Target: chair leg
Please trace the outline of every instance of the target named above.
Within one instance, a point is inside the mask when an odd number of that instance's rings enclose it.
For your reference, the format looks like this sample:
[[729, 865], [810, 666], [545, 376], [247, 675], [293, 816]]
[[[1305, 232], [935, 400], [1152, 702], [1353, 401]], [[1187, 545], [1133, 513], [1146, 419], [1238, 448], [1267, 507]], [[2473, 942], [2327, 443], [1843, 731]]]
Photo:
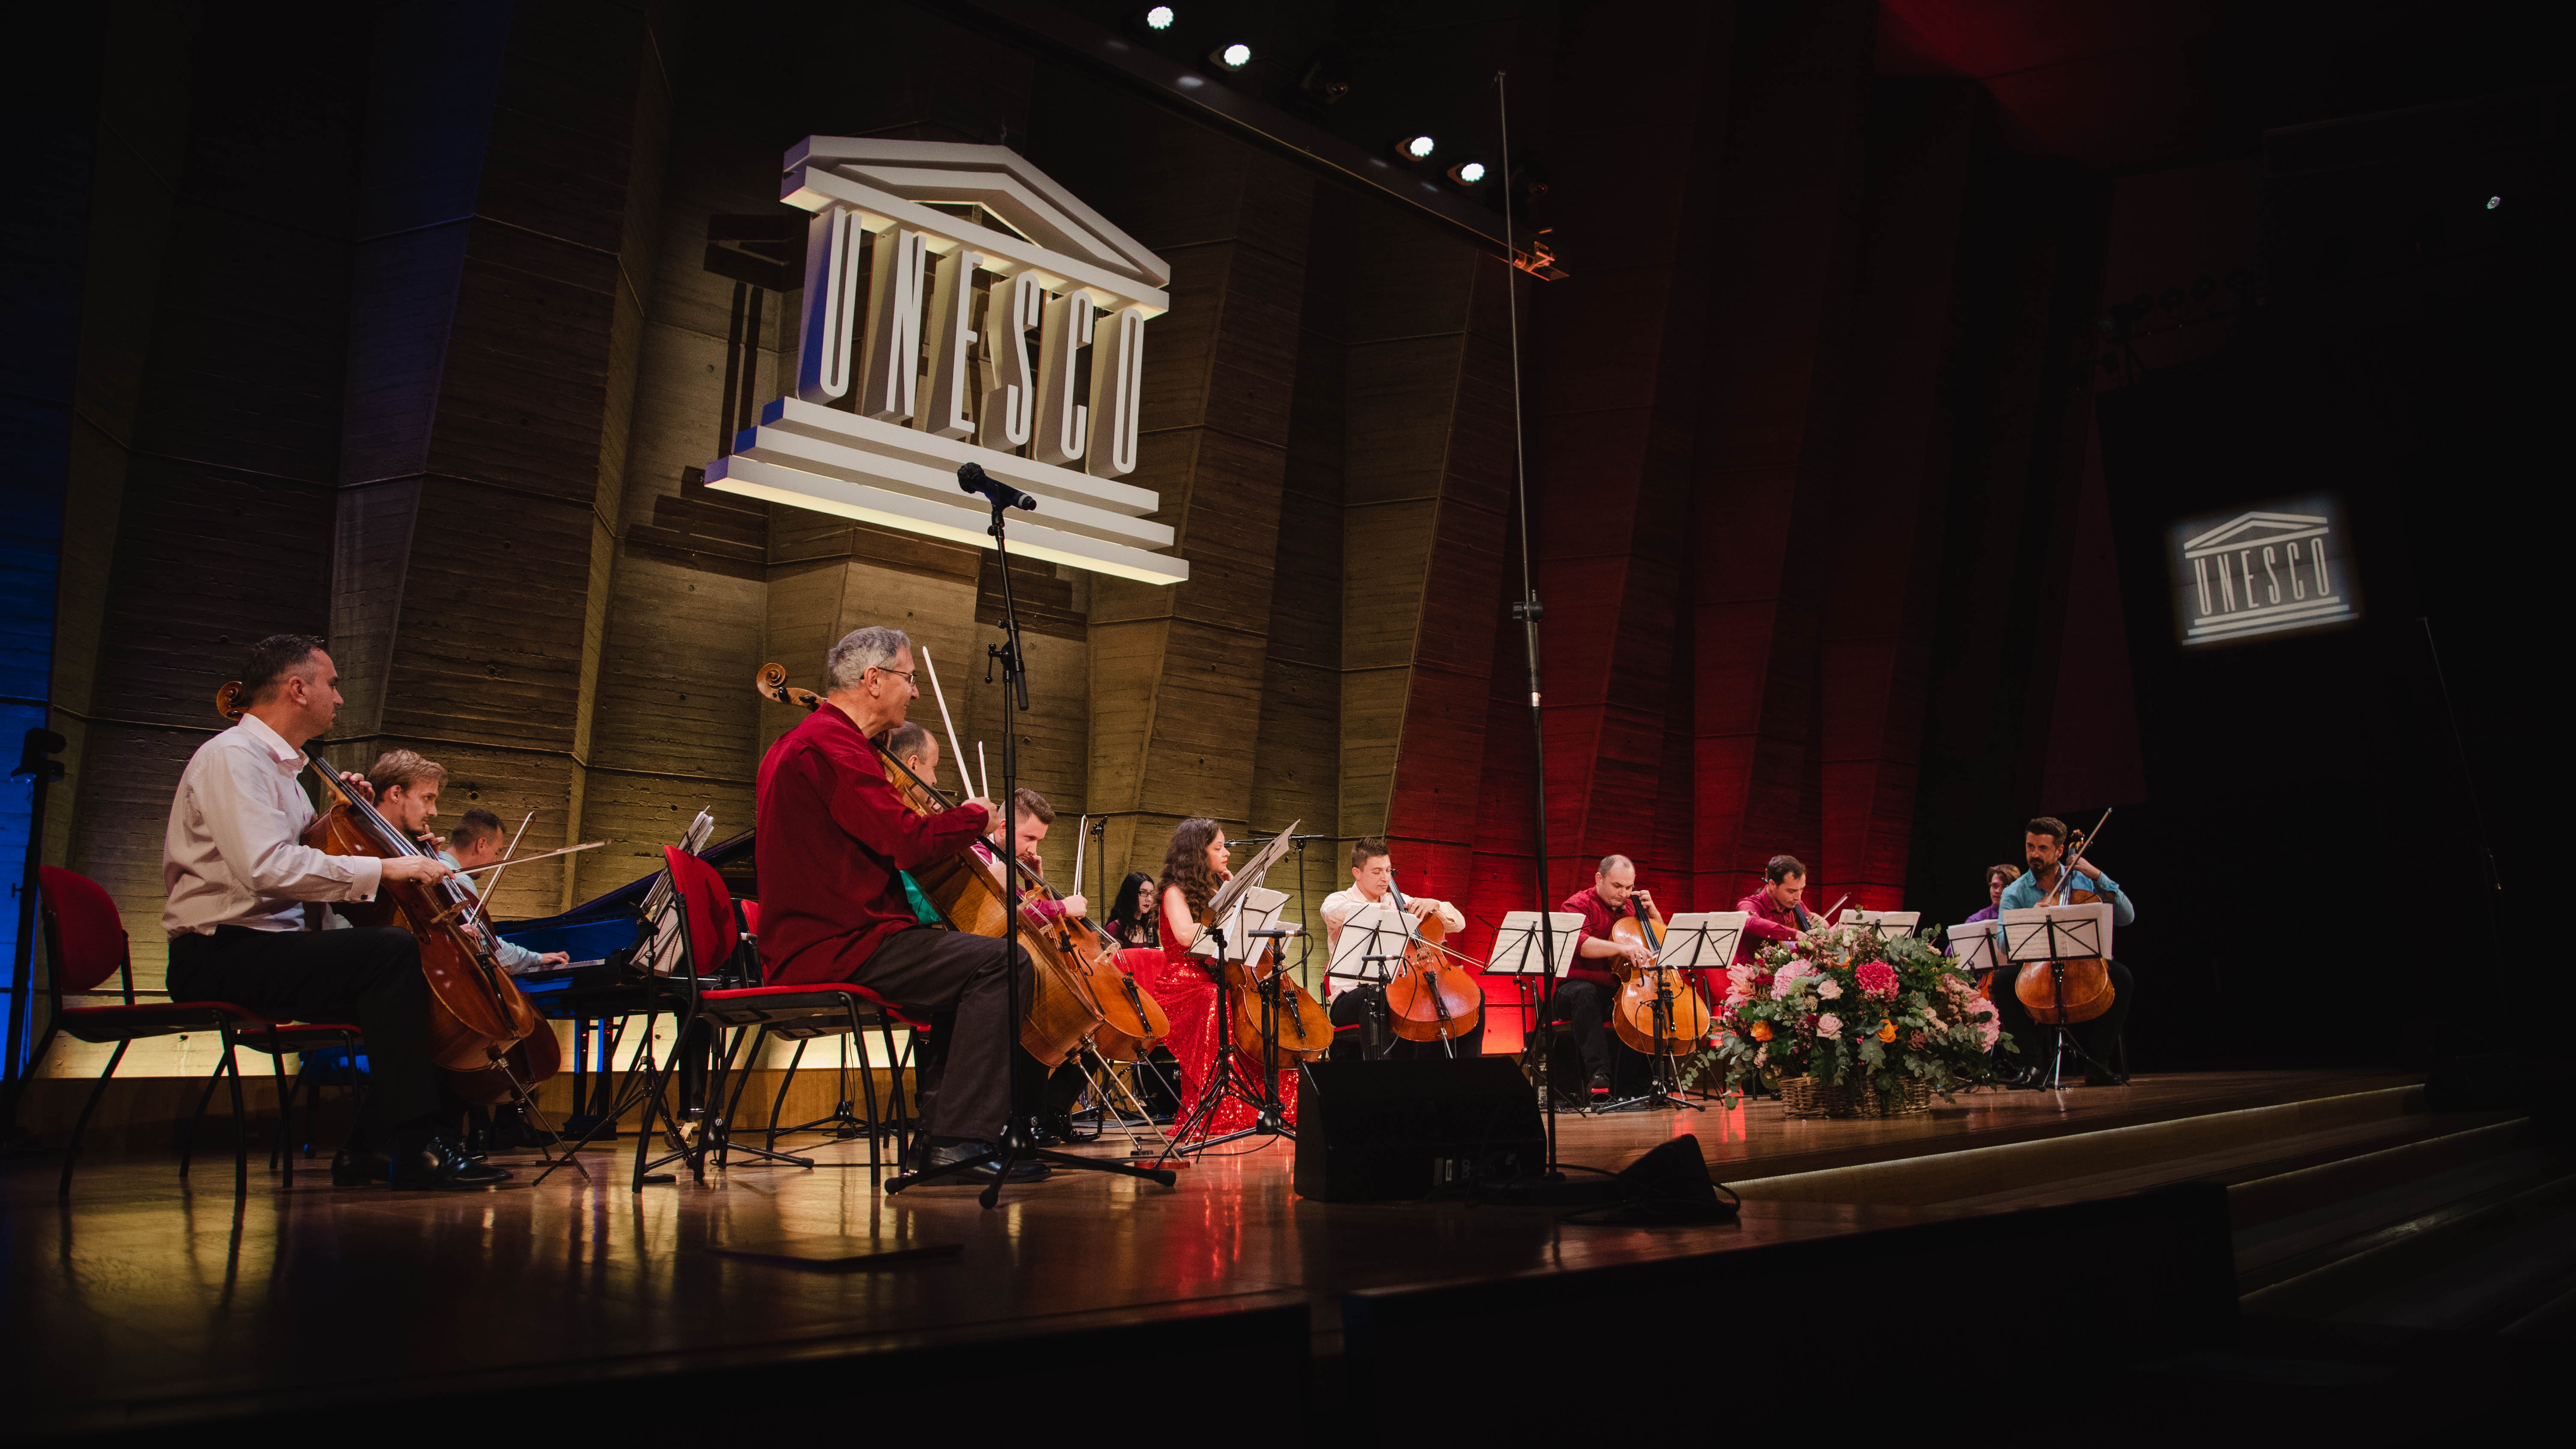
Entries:
[[233, 1117], [233, 1135], [236, 1159], [236, 1198], [245, 1196], [247, 1189], [247, 1124], [240, 1077], [234, 1054], [235, 1040], [230, 1027], [227, 1023], [221, 1030], [224, 1052], [224, 1074], [227, 1081]]
[[84, 1104], [66, 1146], [57, 1195], [67, 1198], [79, 1146], [87, 1125], [104, 1094], [106, 1086], [130, 1045], [130, 1041], [120, 1040]]
[[850, 1041], [857, 1049], [861, 1091], [866, 1109], [870, 1150], [870, 1168], [872, 1175], [882, 1171], [880, 1139], [882, 1124], [879, 1114], [879, 1103], [874, 1086], [872, 1069], [866, 1059], [862, 1029], [854, 1018]]
[[[740, 1102], [748, 1087], [771, 1031], [766, 1022], [751, 1036], [749, 1050], [739, 1058], [743, 1064], [729, 1099], [718, 1098], [723, 1104], [724, 1114], [721, 1120], [722, 1139], [718, 1151], [718, 1164], [721, 1169], [728, 1164], [731, 1132], [738, 1119]], [[727, 1052], [726, 1069], [728, 1075], [733, 1075], [734, 1052]], [[774, 1109], [770, 1124], [774, 1132], [776, 1118]]]
[[292, 1117], [292, 1091], [283, 1071], [282, 1056], [273, 1027], [269, 1032], [269, 1055], [278, 1098], [279, 1116], [271, 1137], [270, 1170], [282, 1170], [282, 1184], [291, 1188], [293, 1172]]
[[784, 1102], [806, 1046], [806, 1040], [800, 1038], [797, 1042], [788, 1067], [783, 1075], [780, 1087], [774, 1099], [764, 1143], [765, 1149], [774, 1150], [778, 1140]]
[[179, 1175], [184, 1182], [189, 1176], [192, 1162], [194, 1141], [202, 1125], [202, 1118], [229, 1061], [228, 1054], [209, 1075], [186, 1132], [181, 1139], [181, 1155]]

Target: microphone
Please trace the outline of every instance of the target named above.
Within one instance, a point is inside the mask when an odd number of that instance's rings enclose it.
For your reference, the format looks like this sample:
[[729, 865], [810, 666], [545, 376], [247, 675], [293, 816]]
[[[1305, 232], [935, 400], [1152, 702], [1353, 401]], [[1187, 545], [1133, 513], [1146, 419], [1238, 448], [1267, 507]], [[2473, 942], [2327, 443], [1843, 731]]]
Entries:
[[956, 471], [961, 491], [983, 496], [998, 508], [1015, 508], [1034, 511], [1038, 502], [1033, 496], [988, 475], [977, 463], [967, 462]]
[[1252, 938], [1271, 939], [1284, 939], [1294, 934], [1294, 930], [1286, 929], [1265, 929], [1246, 932], [1242, 934]]

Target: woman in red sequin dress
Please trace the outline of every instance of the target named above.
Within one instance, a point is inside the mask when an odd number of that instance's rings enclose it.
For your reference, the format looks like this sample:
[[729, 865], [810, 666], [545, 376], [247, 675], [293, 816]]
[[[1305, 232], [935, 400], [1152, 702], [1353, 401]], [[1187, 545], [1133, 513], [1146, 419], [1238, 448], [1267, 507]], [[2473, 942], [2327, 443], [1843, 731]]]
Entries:
[[[1166, 1042], [1179, 1066], [1182, 1119], [1195, 1108], [1230, 1042], [1223, 993], [1206, 960], [1187, 954], [1200, 929], [1200, 916], [1217, 890], [1230, 876], [1230, 853], [1221, 826], [1210, 818], [1192, 817], [1175, 828], [1161, 877], [1160, 926], [1164, 959], [1162, 973], [1150, 988], [1170, 1019], [1171, 1033]], [[1256, 1115], [1248, 1104], [1230, 1097], [1199, 1125], [1197, 1135], [1217, 1135], [1252, 1125]], [[1295, 1120], [1297, 1072], [1279, 1072], [1279, 1090], [1289, 1123]]]

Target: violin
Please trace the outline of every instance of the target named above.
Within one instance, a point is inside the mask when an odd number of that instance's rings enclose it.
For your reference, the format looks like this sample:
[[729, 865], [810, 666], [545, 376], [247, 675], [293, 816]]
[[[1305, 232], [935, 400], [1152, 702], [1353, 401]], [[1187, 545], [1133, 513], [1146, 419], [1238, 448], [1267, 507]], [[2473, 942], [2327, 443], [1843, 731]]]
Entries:
[[[383, 881], [373, 901], [339, 903], [338, 909], [357, 926], [406, 928], [418, 940], [421, 969], [430, 989], [428, 1010], [431, 1057], [449, 1091], [468, 1104], [491, 1107], [532, 1089], [561, 1070], [556, 1035], [511, 976], [498, 965], [481, 899], [466, 882], [451, 875], [435, 881]], [[305, 828], [300, 842], [330, 855], [388, 857], [430, 854], [348, 788], [316, 743], [307, 741], [305, 753], [327, 792], [339, 801]], [[228, 721], [244, 714], [240, 681], [229, 681], [216, 692], [216, 709]]]
[[[1102, 963], [1132, 991], [1133, 983], [1106, 952], [1086, 953], [1061, 917], [1052, 925], [1028, 915], [1024, 904], [1020, 940], [1033, 962], [1036, 989], [1022, 1005], [1019, 1043], [1030, 1056], [1049, 1068], [1061, 1065], [1106, 1026], [1115, 1032], [1131, 1024], [1140, 1030], [1120, 1033], [1141, 1038], [1169, 1033], [1158, 1005], [1147, 1011], [1135, 1001], [1152, 1002], [1141, 991], [1117, 993], [1112, 1002], [1137, 1009], [1113, 1023], [1103, 1001]], [[951, 929], [997, 939], [1009, 933], [1009, 905], [1003, 889], [970, 847], [909, 872], [927, 900]], [[881, 742], [870, 741], [899, 796], [916, 815], [933, 816], [955, 807], [948, 797], [885, 749]], [[755, 690], [770, 700], [816, 709], [825, 704], [820, 694], [787, 685], [784, 666], [769, 662], [756, 675]], [[1051, 898], [1043, 879], [1005, 851], [995, 856]]]
[[1612, 940], [1644, 946], [1650, 962], [1641, 968], [1622, 955], [1613, 967], [1624, 978], [1612, 1011], [1613, 1027], [1622, 1041], [1640, 1054], [1678, 1056], [1695, 1051], [1709, 1030], [1710, 1016], [1706, 1003], [1683, 972], [1662, 966], [1664, 923], [1648, 897], [1630, 896], [1628, 917], [1613, 921]]
[[1393, 1031], [1399, 1039], [1420, 1042], [1456, 1039], [1474, 1030], [1479, 1022], [1484, 996], [1473, 975], [1450, 962], [1442, 945], [1448, 927], [1437, 912], [1424, 915], [1417, 924], [1400, 889], [1389, 875], [1389, 888], [1400, 917], [1406, 922], [1408, 939], [1400, 972], [1386, 980], [1385, 1001]]
[[[2073, 1024], [2093, 1020], [2108, 1012], [2116, 999], [2106, 960], [2085, 958], [2056, 963], [2039, 961], [2023, 964], [2014, 982], [2015, 995], [2039, 1024]], [[2076, 874], [2073, 862], [2081, 858], [2089, 841], [2084, 832], [2074, 832], [2060, 858], [2058, 883], [2041, 902], [2042, 906], [2095, 903], [2109, 897], [2088, 889], [2072, 889]], [[2096, 824], [2092, 837], [2095, 841], [2110, 812], [2107, 808]], [[2063, 965], [2062, 987], [2055, 967]]]

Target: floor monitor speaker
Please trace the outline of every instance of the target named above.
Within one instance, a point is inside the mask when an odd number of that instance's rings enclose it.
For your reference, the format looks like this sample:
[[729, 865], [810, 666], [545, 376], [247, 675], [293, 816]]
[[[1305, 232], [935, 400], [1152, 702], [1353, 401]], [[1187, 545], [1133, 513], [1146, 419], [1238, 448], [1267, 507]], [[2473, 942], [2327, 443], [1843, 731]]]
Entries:
[[1486, 1056], [1451, 1060], [1316, 1061], [1304, 1065], [1300, 1096], [1293, 1188], [1301, 1196], [1328, 1202], [1386, 1201], [1425, 1198], [1440, 1190], [1457, 1192], [1538, 1172], [1545, 1166], [1545, 1141], [1534, 1093], [1511, 1056]]

